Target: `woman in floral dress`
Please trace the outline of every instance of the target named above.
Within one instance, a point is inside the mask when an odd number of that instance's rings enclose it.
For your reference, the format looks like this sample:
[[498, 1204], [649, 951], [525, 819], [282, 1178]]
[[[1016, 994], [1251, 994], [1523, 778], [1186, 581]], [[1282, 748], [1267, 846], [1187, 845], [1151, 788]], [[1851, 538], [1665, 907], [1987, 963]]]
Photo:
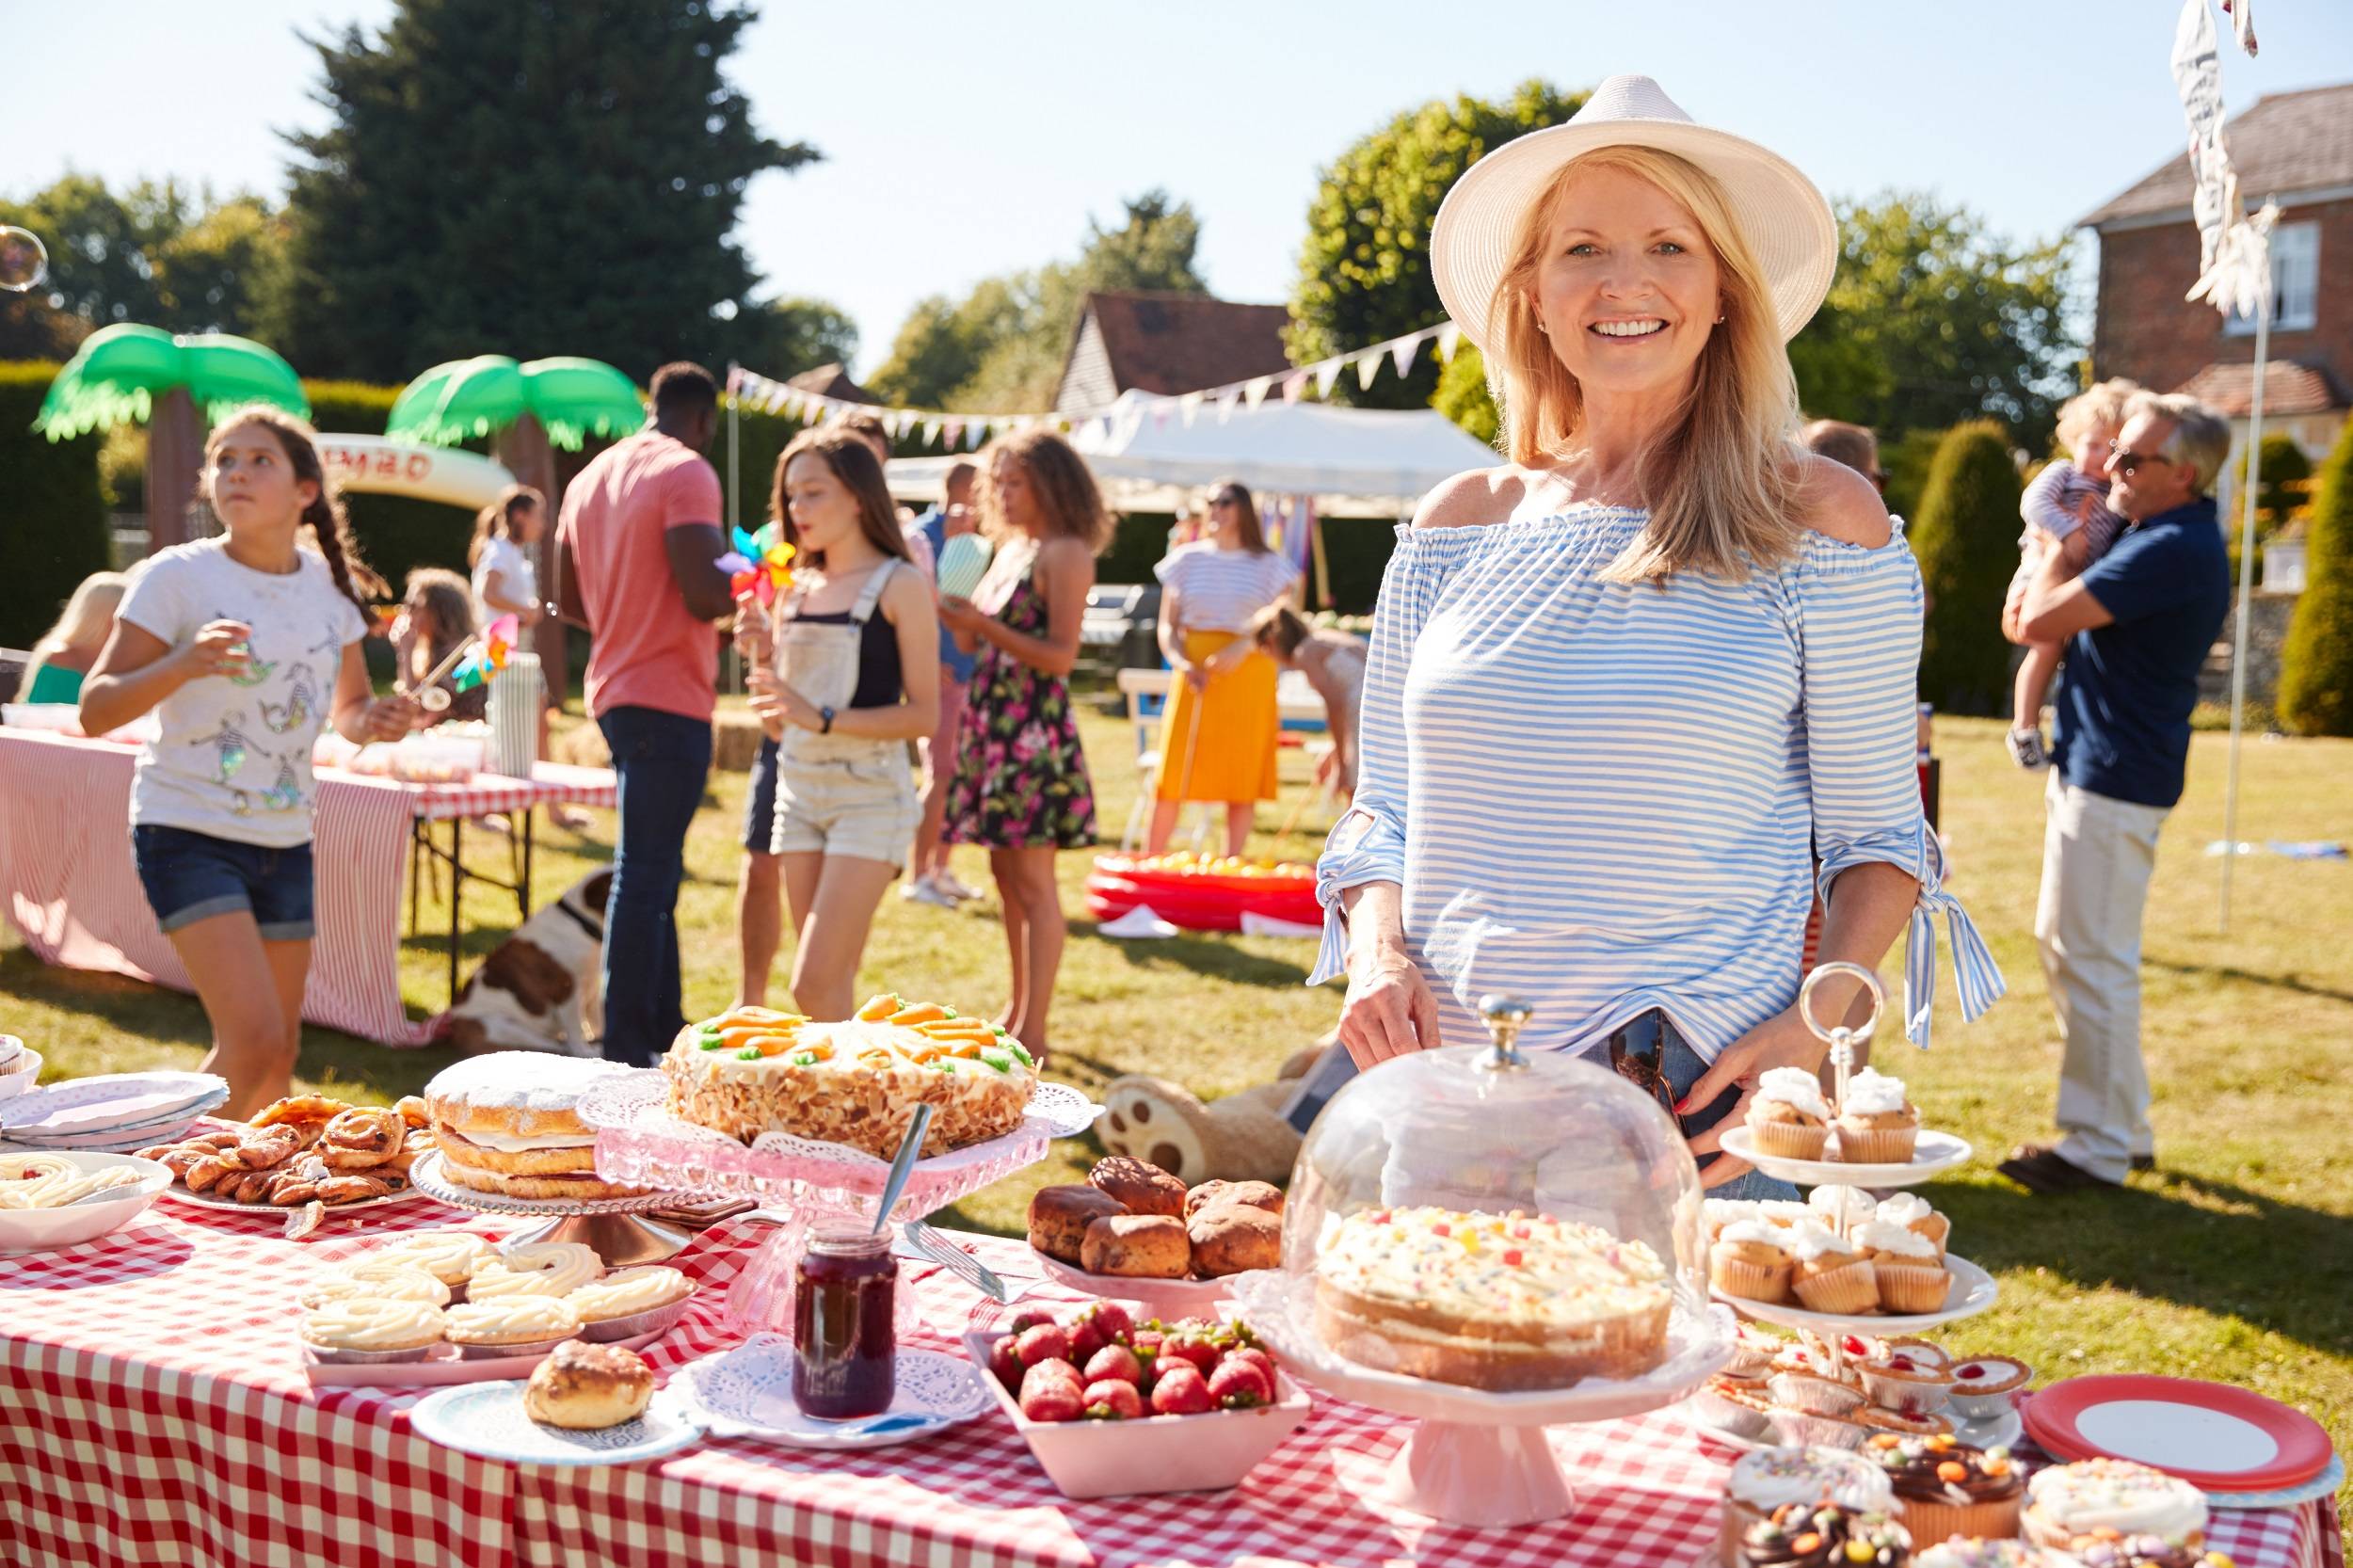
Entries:
[[1066, 681], [1076, 659], [1096, 555], [1109, 540], [1112, 522], [1082, 457], [1055, 433], [1034, 427], [994, 441], [982, 455], [981, 528], [998, 546], [992, 566], [971, 600], [943, 600], [940, 616], [964, 649], [979, 653], [947, 808], [944, 838], [987, 848], [1001, 901], [1011, 963], [1011, 996], [1000, 1021], [1041, 1059], [1047, 1053], [1047, 1021], [1067, 932], [1054, 868], [1057, 850], [1093, 846], [1096, 840], [1094, 798]]

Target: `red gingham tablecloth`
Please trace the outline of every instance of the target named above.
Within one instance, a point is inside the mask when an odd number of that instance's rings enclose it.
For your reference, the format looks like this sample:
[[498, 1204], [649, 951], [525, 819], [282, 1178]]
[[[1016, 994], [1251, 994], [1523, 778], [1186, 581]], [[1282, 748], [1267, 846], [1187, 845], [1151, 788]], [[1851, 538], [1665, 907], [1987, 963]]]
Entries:
[[[129, 746], [32, 730], [0, 728], [0, 890], [8, 917], [45, 963], [113, 971], [186, 991], [192, 989], [137, 881], [130, 848], [129, 798], [136, 750]], [[303, 1005], [307, 1020], [397, 1047], [423, 1044], [430, 1027], [407, 1017], [396, 971], [410, 822], [518, 812], [538, 804], [615, 805], [616, 778], [610, 771], [539, 762], [530, 781], [483, 775], [464, 784], [424, 785], [319, 768], [313, 843], [318, 930]]]
[[[638, 1465], [569, 1469], [482, 1462], [413, 1437], [404, 1413], [416, 1397], [372, 1389], [312, 1390], [294, 1362], [297, 1290], [312, 1274], [400, 1228], [458, 1224], [496, 1237], [509, 1223], [420, 1204], [348, 1217], [298, 1244], [278, 1239], [276, 1223], [201, 1213], [164, 1201], [121, 1233], [69, 1250], [0, 1259], [0, 1562], [19, 1564], [264, 1565], [310, 1561], [695, 1568], [728, 1560], [947, 1568], [1189, 1563], [1239, 1565], [1446, 1563], [1450, 1568], [1631, 1568], [1700, 1562], [1713, 1536], [1731, 1449], [1698, 1437], [1674, 1413], [1551, 1433], [1579, 1499], [1572, 1517], [1522, 1530], [1473, 1531], [1385, 1512], [1365, 1501], [1403, 1436], [1395, 1417], [1321, 1396], [1301, 1429], [1233, 1491], [1072, 1502], [1056, 1494], [1011, 1425], [995, 1413], [920, 1442], [841, 1456], [744, 1440], [716, 1440]], [[676, 1261], [703, 1287], [685, 1322], [645, 1352], [660, 1374], [737, 1340], [723, 1321], [723, 1295], [769, 1229], [739, 1220], [704, 1234]], [[2211, 1541], [2244, 1568], [2343, 1568], [2332, 1504], [2216, 1515]], [[978, 1297], [945, 1273], [910, 1263], [902, 1267], [927, 1325], [914, 1342], [951, 1351]], [[1018, 1241], [979, 1240], [975, 1251], [1010, 1272], [1028, 1256]]]

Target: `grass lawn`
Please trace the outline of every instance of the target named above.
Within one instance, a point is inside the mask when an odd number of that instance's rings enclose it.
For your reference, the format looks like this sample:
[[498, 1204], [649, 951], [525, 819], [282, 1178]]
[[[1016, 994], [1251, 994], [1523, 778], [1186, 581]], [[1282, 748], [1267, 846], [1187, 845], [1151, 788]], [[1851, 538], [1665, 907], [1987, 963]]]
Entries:
[[[2353, 1432], [2353, 1161], [2343, 1128], [2353, 1119], [2353, 866], [2261, 856], [2238, 865], [2230, 935], [2217, 931], [2217, 861], [2201, 853], [2220, 834], [2226, 741], [2219, 733], [2196, 737], [2189, 795], [2167, 827], [2147, 922], [2144, 1020], [2161, 1168], [2119, 1194], [2033, 1200], [1993, 1175], [1990, 1165], [2014, 1142], [2047, 1131], [2058, 1057], [2030, 933], [2041, 837], [2041, 782], [2010, 768], [1993, 723], [1945, 720], [1939, 728], [1956, 882], [2010, 982], [2010, 996], [1973, 1028], [1961, 1025], [1945, 973], [1933, 1056], [1881, 1046], [1881, 1061], [1909, 1079], [1929, 1122], [1972, 1139], [1980, 1161], [1925, 1191], [1954, 1221], [1956, 1248], [2000, 1275], [2004, 1296], [1994, 1310], [1948, 1332], [1955, 1348], [2020, 1355], [2045, 1380], [2093, 1370], [2148, 1370], [2233, 1381], [2302, 1406], [2338, 1433]], [[1211, 1096], [1258, 1080], [1333, 1021], [1338, 993], [1302, 987], [1312, 947], [1303, 940], [1202, 938], [1121, 945], [1076, 921], [1055, 1015], [1055, 1075], [1090, 1089], [1125, 1071], [1155, 1071]], [[50, 1079], [111, 1069], [194, 1064], [206, 1031], [194, 1000], [110, 977], [43, 968], [10, 933], [0, 938], [0, 1024], [47, 1053]], [[993, 904], [952, 913], [919, 906], [888, 898], [868, 952], [863, 984], [987, 1011], [1001, 1003], [1005, 955]], [[2241, 836], [2258, 840], [2353, 838], [2353, 743], [2249, 740], [2244, 750]], [[689, 879], [680, 908], [689, 1015], [716, 1012], [733, 994], [733, 885], [744, 775], [720, 774], [688, 846]], [[374, 1101], [414, 1090], [448, 1061], [446, 1052], [392, 1050], [310, 1029], [301, 1064], [306, 1083]], [[1073, 1143], [1044, 1165], [978, 1195], [943, 1219], [975, 1228], [1014, 1234], [1034, 1186], [1076, 1178], [1092, 1155]], [[1123, 724], [1090, 718], [1086, 731], [1106, 835], [1124, 824], [1135, 782]], [[540, 875], [543, 899], [608, 856], [612, 824], [600, 819], [583, 839], [542, 826]], [[410, 943], [402, 959], [406, 994], [420, 1009], [439, 1004], [444, 968], [427, 944]], [[503, 936], [512, 907], [477, 889], [467, 906], [489, 925], [468, 939], [474, 957]], [[1086, 856], [1063, 858], [1066, 905], [1077, 912]], [[1315, 844], [1303, 833], [1257, 849], [1305, 858]], [[959, 873], [984, 881], [981, 856], [965, 851]], [[1291, 787], [1305, 765], [1286, 756]]]

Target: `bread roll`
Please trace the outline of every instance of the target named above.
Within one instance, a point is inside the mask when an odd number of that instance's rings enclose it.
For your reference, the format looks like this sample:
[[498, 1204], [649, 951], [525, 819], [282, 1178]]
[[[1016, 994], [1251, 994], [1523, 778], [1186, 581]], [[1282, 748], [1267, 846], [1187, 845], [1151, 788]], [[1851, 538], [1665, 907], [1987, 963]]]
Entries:
[[1187, 1224], [1194, 1270], [1204, 1277], [1220, 1277], [1250, 1270], [1277, 1268], [1281, 1260], [1282, 1219], [1263, 1208], [1231, 1201], [1215, 1204], [1197, 1212]]
[[1284, 1212], [1285, 1194], [1271, 1183], [1256, 1180], [1234, 1182], [1210, 1179], [1193, 1188], [1185, 1200], [1184, 1214], [1188, 1220], [1200, 1211], [1214, 1205], [1239, 1204], [1264, 1209], [1279, 1216]]
[[1158, 1167], [1132, 1158], [1118, 1155], [1097, 1161], [1089, 1174], [1088, 1183], [1111, 1196], [1131, 1214], [1183, 1217], [1187, 1192], [1182, 1181]]
[[1087, 1272], [1132, 1277], [1182, 1278], [1192, 1272], [1193, 1259], [1184, 1222], [1171, 1215], [1115, 1215], [1096, 1220], [1087, 1226], [1081, 1248], [1080, 1265]]
[[590, 1344], [574, 1338], [558, 1344], [531, 1374], [524, 1392], [524, 1411], [535, 1421], [568, 1430], [603, 1430], [636, 1418], [646, 1410], [654, 1389], [654, 1377], [643, 1360], [633, 1352], [616, 1345]]
[[1088, 1226], [1095, 1220], [1127, 1212], [1116, 1200], [1093, 1187], [1074, 1184], [1042, 1188], [1032, 1196], [1028, 1214], [1028, 1239], [1032, 1248], [1074, 1267], [1080, 1263], [1082, 1242]]

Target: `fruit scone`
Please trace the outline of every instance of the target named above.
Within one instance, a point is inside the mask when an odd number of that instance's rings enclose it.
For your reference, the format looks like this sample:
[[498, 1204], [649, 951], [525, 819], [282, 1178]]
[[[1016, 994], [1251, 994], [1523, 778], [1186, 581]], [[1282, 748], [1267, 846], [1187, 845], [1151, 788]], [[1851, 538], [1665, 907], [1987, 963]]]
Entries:
[[1034, 1059], [1004, 1030], [936, 1004], [910, 1004], [892, 994], [870, 1000], [851, 1019], [826, 1023], [762, 1008], [743, 1008], [682, 1030], [661, 1064], [670, 1084], [670, 1107], [680, 1117], [750, 1144], [769, 1131], [847, 1145], [886, 1160], [892, 1155], [919, 1103], [934, 1107], [922, 1151], [927, 1157], [1007, 1134], [1019, 1127], [1038, 1080]]

